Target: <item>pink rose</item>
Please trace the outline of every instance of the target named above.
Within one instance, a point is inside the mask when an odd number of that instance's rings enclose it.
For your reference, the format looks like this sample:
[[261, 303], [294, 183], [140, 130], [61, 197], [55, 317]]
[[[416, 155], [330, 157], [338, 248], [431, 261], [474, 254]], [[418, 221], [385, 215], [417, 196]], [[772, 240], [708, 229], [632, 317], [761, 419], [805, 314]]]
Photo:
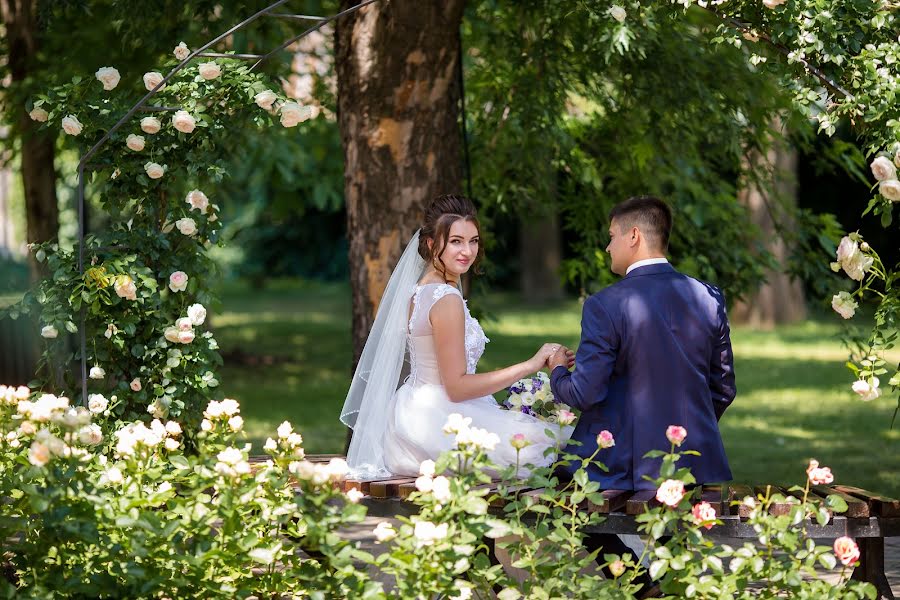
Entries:
[[870, 401], [877, 398], [881, 395], [880, 387], [880, 381], [878, 377], [872, 377], [870, 380], [862, 379], [855, 381], [852, 385], [852, 390], [864, 401]]
[[560, 409], [557, 414], [559, 425], [566, 426], [572, 424], [576, 418], [575, 414], [570, 411], [564, 409]]
[[680, 446], [686, 438], [687, 433], [684, 427], [676, 425], [670, 425], [666, 431], [666, 437], [674, 446]]
[[207, 196], [202, 191], [195, 189], [188, 193], [185, 200], [190, 206], [192, 210], [197, 209], [203, 212], [206, 210], [209, 205], [209, 201]]
[[807, 471], [809, 481], [814, 485], [823, 485], [832, 483], [834, 479], [829, 467], [819, 467], [819, 462], [811, 458]]
[[517, 433], [512, 436], [510, 440], [510, 444], [514, 449], [519, 450], [523, 449], [531, 444], [523, 433]]
[[621, 560], [616, 560], [609, 564], [609, 569], [613, 577], [617, 578], [625, 573], [626, 567], [625, 563]]
[[714, 525], [716, 517], [715, 509], [707, 502], [703, 501], [693, 506], [692, 511], [692, 516], [695, 524], [703, 526], [707, 529], [711, 529]]
[[137, 392], [141, 391], [142, 387], [142, 384], [140, 378], [134, 378], [130, 383], [130, 387], [132, 391]]
[[609, 448], [615, 446], [615, 441], [613, 435], [607, 430], [603, 430], [598, 434], [596, 439], [598, 447], [602, 449]]
[[176, 271], [171, 274], [169, 280], [169, 288], [174, 292], [184, 291], [186, 288], [188, 280], [188, 275], [182, 271]]
[[858, 561], [860, 557], [860, 552], [858, 546], [852, 538], [845, 536], [836, 539], [833, 547], [835, 554], [842, 564], [846, 566], [852, 565]]
[[189, 343], [193, 341], [195, 337], [194, 330], [190, 330], [186, 331], [178, 331], [178, 341], [183, 344]]
[[682, 481], [668, 479], [664, 482], [657, 491], [656, 495], [656, 499], [660, 502], [671, 507], [677, 506], [684, 496], [684, 485]]

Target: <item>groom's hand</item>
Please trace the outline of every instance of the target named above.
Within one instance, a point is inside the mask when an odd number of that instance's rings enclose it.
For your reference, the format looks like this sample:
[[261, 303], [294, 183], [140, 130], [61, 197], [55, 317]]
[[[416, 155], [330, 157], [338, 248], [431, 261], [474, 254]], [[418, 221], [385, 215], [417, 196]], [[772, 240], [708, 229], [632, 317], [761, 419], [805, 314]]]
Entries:
[[548, 368], [551, 373], [557, 366], [563, 366], [569, 369], [574, 365], [574, 359], [575, 355], [572, 351], [562, 345], [548, 360]]

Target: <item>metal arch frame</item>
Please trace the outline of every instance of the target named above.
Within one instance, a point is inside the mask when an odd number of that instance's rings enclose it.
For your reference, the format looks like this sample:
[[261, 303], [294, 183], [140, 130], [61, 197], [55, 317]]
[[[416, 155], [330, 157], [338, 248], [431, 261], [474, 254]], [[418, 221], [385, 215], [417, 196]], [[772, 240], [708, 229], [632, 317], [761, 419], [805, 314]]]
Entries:
[[[343, 11], [327, 17], [271, 12], [290, 0], [279, 0], [239, 23], [192, 52], [169, 72], [161, 81], [132, 107], [121, 119], [114, 124], [96, 144], [83, 154], [77, 166], [78, 178], [77, 200], [78, 204], [78, 269], [80, 274], [84, 274], [85, 202], [85, 188], [84, 171], [91, 168], [88, 162], [109, 139], [111, 135], [130, 119], [139, 110], [160, 112], [177, 111], [178, 107], [147, 106], [146, 103], [177, 73], [195, 58], [231, 58], [256, 61], [250, 69], [252, 71], [269, 58], [300, 39], [321, 28], [326, 24], [346, 15], [353, 13], [380, 0], [365, 0]], [[313, 21], [317, 23], [298, 35], [284, 42], [271, 51], [263, 55], [251, 54], [228, 54], [203, 52], [231, 35], [264, 16], [304, 21]], [[82, 405], [87, 403], [86, 309], [82, 306], [80, 322], [81, 377], [82, 387]]]

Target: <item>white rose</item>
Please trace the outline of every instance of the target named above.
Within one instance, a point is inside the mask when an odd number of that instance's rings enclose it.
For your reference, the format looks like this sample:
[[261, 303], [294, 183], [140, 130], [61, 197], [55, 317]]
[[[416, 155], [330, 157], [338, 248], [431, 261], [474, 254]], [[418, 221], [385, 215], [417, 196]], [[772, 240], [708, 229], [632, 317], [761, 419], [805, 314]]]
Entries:
[[844, 262], [842, 266], [849, 277], [857, 281], [861, 281], [866, 273], [870, 269], [874, 262], [874, 258], [858, 252], [852, 260]]
[[155, 117], [149, 116], [141, 119], [140, 124], [141, 129], [146, 133], [150, 134], [154, 134], [160, 131], [161, 127], [161, 122]]
[[221, 70], [218, 64], [212, 61], [200, 64], [199, 67], [199, 73], [203, 79], [207, 80], [211, 80], [217, 78], [221, 74]]
[[854, 301], [849, 293], [843, 291], [833, 296], [832, 303], [832, 308], [845, 319], [849, 319], [854, 316], [855, 311], [858, 307], [858, 303]]
[[185, 133], [190, 133], [195, 129], [196, 125], [195, 119], [186, 111], [180, 110], [174, 114], [172, 121], [173, 126], [179, 131]]
[[145, 140], [143, 136], [133, 134], [129, 134], [126, 139], [126, 145], [130, 150], [137, 151], [142, 151], [145, 146]]
[[33, 120], [39, 122], [46, 122], [49, 117], [49, 113], [44, 109], [40, 107], [34, 107], [29, 113], [29, 117]]
[[98, 445], [103, 439], [101, 428], [96, 424], [92, 424], [82, 428], [78, 432], [78, 438], [81, 443], [85, 445]]
[[195, 334], [193, 330], [187, 331], [178, 331], [178, 342], [183, 344], [187, 344], [192, 342], [195, 338]]
[[614, 5], [608, 9], [608, 14], [621, 24], [626, 18], [627, 14], [624, 8], [618, 5]]
[[108, 401], [102, 394], [90, 394], [88, 401], [88, 410], [93, 414], [101, 414], [108, 408]]
[[787, 0], [763, 0], [763, 3], [766, 8], [773, 9], [784, 3]]
[[308, 106], [301, 106], [295, 102], [286, 102], [280, 109], [280, 117], [281, 124], [285, 127], [293, 127], [309, 119], [312, 115], [312, 109]]
[[886, 156], [879, 156], [873, 160], [870, 166], [872, 172], [875, 178], [880, 181], [888, 180], [897, 178], [897, 173], [895, 165]]
[[29, 452], [29, 462], [35, 466], [45, 466], [49, 461], [51, 456], [49, 448], [45, 444], [36, 441], [32, 443]]
[[95, 76], [103, 85], [104, 90], [109, 91], [115, 88], [118, 84], [120, 80], [120, 75], [116, 68], [110, 67], [101, 67], [95, 74]]
[[877, 377], [873, 377], [871, 383], [867, 380], [861, 379], [853, 383], [852, 388], [853, 391], [858, 394], [863, 401], [870, 401], [877, 398], [882, 394], [879, 388], [880, 382]]
[[[171, 274], [169, 278], [169, 282], [168, 286], [172, 292], [180, 292], [185, 290], [189, 279], [188, 275], [182, 271], [176, 271]], [[180, 326], [179, 329], [183, 329]]]
[[277, 99], [277, 95], [272, 91], [267, 89], [255, 95], [254, 100], [258, 106], [266, 110], [271, 110], [272, 106]]
[[108, 482], [116, 484], [123, 482], [124, 478], [122, 473], [120, 469], [114, 466], [109, 469], [105, 472], [105, 477]]
[[280, 439], [286, 439], [292, 432], [292, 425], [288, 421], [284, 421], [277, 429], [277, 434]]
[[[143, 80], [145, 87], [148, 91], [152, 91], [155, 87], [161, 83], [164, 79], [161, 73], [157, 72], [148, 72], [143, 75]], [[160, 91], [165, 89], [165, 84], [157, 90]]]
[[190, 306], [187, 311], [188, 317], [191, 321], [193, 325], [198, 326], [204, 323], [207, 313], [206, 308], [201, 304], [197, 303]]
[[45, 338], [50, 339], [57, 338], [58, 332], [56, 328], [51, 325], [46, 325], [41, 330], [41, 336]]
[[888, 180], [881, 181], [879, 185], [879, 192], [887, 199], [894, 202], [900, 201], [900, 182], [896, 179], [886, 179]]
[[149, 162], [144, 165], [145, 172], [152, 179], [158, 179], [162, 177], [165, 172], [165, 168], [161, 165], [157, 163], [153, 162]]
[[174, 56], [180, 61], [186, 59], [190, 54], [190, 50], [182, 40], [175, 48], [173, 52]]
[[79, 135], [82, 131], [83, 127], [76, 117], [72, 115], [68, 115], [62, 119], [62, 127], [66, 134], [70, 135], [75, 136]]
[[435, 464], [433, 460], [428, 459], [428, 460], [423, 461], [420, 465], [419, 473], [424, 476], [428, 477], [432, 477], [435, 473]]
[[535, 400], [534, 395], [529, 392], [523, 392], [520, 396], [522, 404], [527, 407], [533, 406]]
[[191, 210], [197, 209], [203, 212], [206, 210], [209, 205], [209, 201], [207, 196], [201, 191], [196, 189], [189, 192], [186, 197], [185, 201], [191, 206]]
[[118, 275], [114, 283], [114, 290], [119, 297], [130, 300], [136, 300], [136, 285], [133, 279], [127, 275]]
[[235, 415], [228, 419], [228, 424], [230, 428], [233, 432], [239, 432], [243, 427], [243, 420], [241, 416]]
[[365, 495], [359, 490], [355, 488], [349, 490], [346, 494], [347, 499], [352, 503], [358, 503]]
[[415, 485], [416, 489], [420, 492], [427, 493], [432, 491], [433, 487], [433, 480], [430, 476], [422, 475], [415, 480]]
[[900, 168], [900, 148], [898, 148], [895, 153], [894, 158], [893, 160], [896, 167]]
[[513, 408], [519, 408], [522, 404], [522, 400], [520, 394], [511, 394], [508, 400], [510, 404]]
[[390, 523], [386, 522], [380, 522], [373, 531], [374, 536], [378, 542], [385, 542], [391, 540], [397, 535], [396, 531]]
[[196, 224], [194, 220], [190, 218], [183, 218], [176, 221], [175, 225], [179, 232], [187, 236], [192, 236], [197, 233], [197, 229]]
[[89, 376], [92, 379], [103, 379], [105, 376], [105, 370], [98, 366], [94, 366], [90, 369]]
[[174, 327], [175, 326], [170, 326], [165, 329], [164, 334], [165, 339], [173, 343], [178, 343], [178, 336], [179, 332], [178, 328]]
[[449, 479], [443, 476], [439, 476], [433, 480], [432, 488], [432, 492], [435, 498], [438, 502], [445, 503], [450, 500], [451, 496]]
[[172, 436], [177, 436], [182, 433], [182, 429], [179, 423], [175, 421], [168, 421], [165, 425], [165, 429], [167, 433]]

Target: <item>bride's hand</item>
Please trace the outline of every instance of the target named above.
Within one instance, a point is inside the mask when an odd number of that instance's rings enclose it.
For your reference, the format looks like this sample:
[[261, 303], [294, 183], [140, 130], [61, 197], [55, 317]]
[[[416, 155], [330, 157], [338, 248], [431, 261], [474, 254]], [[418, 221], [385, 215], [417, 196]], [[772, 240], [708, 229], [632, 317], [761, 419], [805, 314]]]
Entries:
[[537, 371], [547, 366], [547, 362], [551, 356], [557, 352], [560, 348], [562, 344], [554, 343], [544, 343], [535, 355], [528, 361], [533, 371]]

